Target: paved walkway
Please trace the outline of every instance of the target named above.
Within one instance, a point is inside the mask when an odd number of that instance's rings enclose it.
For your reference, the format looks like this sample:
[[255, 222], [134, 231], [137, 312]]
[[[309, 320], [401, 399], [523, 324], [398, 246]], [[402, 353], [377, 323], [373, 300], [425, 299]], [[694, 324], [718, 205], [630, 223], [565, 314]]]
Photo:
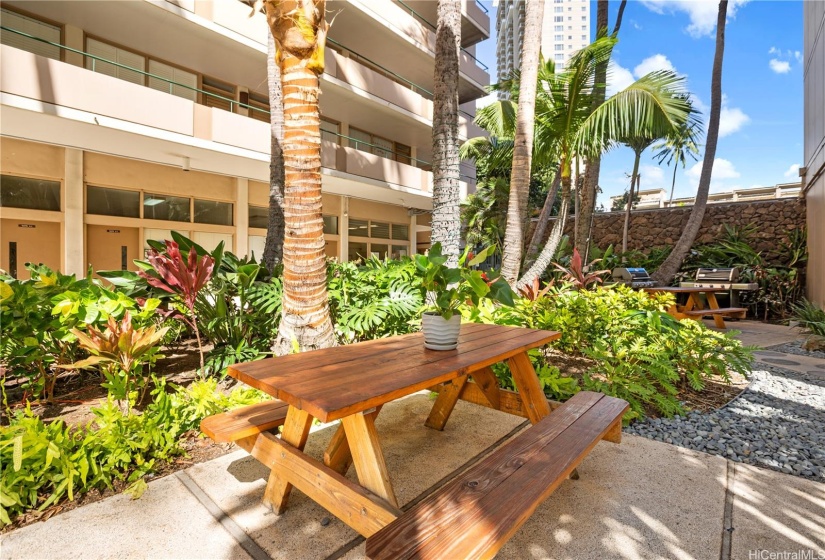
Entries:
[[[798, 477], [729, 461], [722, 458], [627, 434], [620, 446], [601, 442], [579, 468], [581, 479], [564, 482], [499, 553], [499, 559], [681, 559], [714, 560], [793, 557], [780, 554], [804, 551], [798, 558], [825, 558], [825, 485]], [[6, 534], [0, 540], [0, 558], [246, 558], [263, 559], [365, 558], [362, 538], [299, 492], [293, 493], [287, 513], [277, 517], [260, 504], [268, 470], [241, 450], [152, 482], [140, 500], [118, 495]], [[422, 427], [432, 402], [426, 394], [420, 394], [386, 405], [377, 423], [399, 503], [409, 504], [428, 494], [464, 467], [511, 437], [524, 425], [518, 418], [460, 402], [443, 433]], [[319, 457], [333, 430], [326, 426], [312, 434], [307, 450]]]

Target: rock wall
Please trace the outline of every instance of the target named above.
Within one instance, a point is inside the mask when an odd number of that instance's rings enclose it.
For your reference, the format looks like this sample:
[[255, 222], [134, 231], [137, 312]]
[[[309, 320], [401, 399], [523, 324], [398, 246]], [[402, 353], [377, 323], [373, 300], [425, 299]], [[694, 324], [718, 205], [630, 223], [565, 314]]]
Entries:
[[[805, 199], [785, 198], [775, 200], [742, 202], [708, 205], [696, 244], [713, 242], [723, 230], [723, 224], [742, 226], [754, 224], [758, 227], [751, 243], [757, 251], [770, 252], [777, 250], [779, 242], [783, 240], [788, 230], [804, 226], [806, 221]], [[628, 245], [630, 249], [644, 250], [675, 244], [688, 220], [692, 206], [681, 207], [634, 210], [631, 217]], [[621, 246], [624, 217], [624, 212], [596, 213], [594, 220], [593, 238], [598, 246], [604, 248], [611, 244], [617, 248]], [[572, 236], [572, 219], [567, 225], [565, 233]]]

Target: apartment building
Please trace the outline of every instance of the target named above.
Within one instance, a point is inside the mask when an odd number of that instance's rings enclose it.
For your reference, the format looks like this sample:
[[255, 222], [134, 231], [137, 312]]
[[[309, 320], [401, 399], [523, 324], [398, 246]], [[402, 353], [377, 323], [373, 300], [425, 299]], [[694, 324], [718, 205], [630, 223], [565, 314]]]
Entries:
[[804, 39], [804, 166], [800, 171], [803, 181], [803, 190], [806, 200], [809, 257], [807, 272], [807, 295], [810, 300], [816, 302], [825, 310], [825, 2], [804, 2], [803, 13]]
[[[710, 193], [708, 197], [708, 204], [761, 201], [784, 198], [800, 198], [802, 191], [802, 185], [798, 182], [793, 183], [784, 183], [769, 187], [755, 187]], [[675, 198], [671, 201], [669, 195], [669, 191], [664, 189], [650, 189], [638, 191], [639, 200], [633, 208], [640, 209], [692, 206], [695, 201], [695, 197], [687, 197]], [[618, 203], [625, 195], [610, 197], [611, 207]], [[626, 210], [626, 202], [621, 206]]]
[[[590, 42], [590, 2], [586, 0], [546, 0], [543, 15], [541, 51], [545, 59], [555, 61], [557, 69], [562, 69], [571, 56]], [[525, 4], [523, 0], [499, 0], [497, 4], [496, 24], [497, 54], [497, 76], [500, 81], [519, 68], [525, 17]]]
[[[0, 2], [0, 91], [0, 267], [18, 277], [27, 277], [25, 262], [41, 262], [68, 273], [85, 274], [86, 269], [132, 269], [151, 239], [165, 239], [178, 230], [209, 249], [222, 242], [238, 255], [262, 255], [267, 221], [270, 136], [266, 68], [267, 25], [264, 17], [239, 0], [202, 0], [16, 1]], [[431, 158], [432, 97], [435, 42], [435, 3], [392, 0], [328, 1], [329, 14], [335, 16], [326, 49], [321, 101], [324, 222], [328, 256], [348, 260], [375, 254], [380, 257], [410, 254], [428, 245], [432, 187]], [[468, 0], [462, 3], [462, 50], [460, 60], [461, 136], [472, 137], [482, 133], [472, 122], [475, 104], [489, 82], [488, 72], [474, 57], [475, 44], [489, 36], [489, 18], [481, 5]], [[465, 194], [474, 190], [474, 168], [462, 163], [462, 187]]]

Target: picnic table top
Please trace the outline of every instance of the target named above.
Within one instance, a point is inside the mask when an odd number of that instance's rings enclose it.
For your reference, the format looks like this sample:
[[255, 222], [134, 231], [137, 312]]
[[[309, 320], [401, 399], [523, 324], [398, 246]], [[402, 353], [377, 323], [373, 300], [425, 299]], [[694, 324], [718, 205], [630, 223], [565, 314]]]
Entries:
[[322, 422], [327, 422], [365, 411], [388, 402], [483, 368], [557, 339], [562, 335], [558, 332], [483, 324], [462, 324], [458, 347], [450, 352], [424, 349], [422, 333], [416, 333], [233, 365], [228, 368], [229, 375], [311, 414]]
[[716, 291], [716, 288], [692, 286], [664, 286], [660, 287], [652, 287], [644, 288], [645, 291], [650, 292], [658, 292], [681, 293], [698, 293], [712, 291]]

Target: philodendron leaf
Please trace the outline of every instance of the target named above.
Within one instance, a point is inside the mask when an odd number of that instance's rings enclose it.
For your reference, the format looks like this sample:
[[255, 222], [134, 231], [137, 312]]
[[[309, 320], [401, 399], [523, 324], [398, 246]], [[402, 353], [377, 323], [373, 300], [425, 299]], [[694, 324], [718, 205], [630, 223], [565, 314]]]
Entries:
[[490, 290], [489, 297], [511, 307], [515, 305], [514, 297], [514, 293], [511, 287], [503, 278], [500, 278], [490, 285]]

